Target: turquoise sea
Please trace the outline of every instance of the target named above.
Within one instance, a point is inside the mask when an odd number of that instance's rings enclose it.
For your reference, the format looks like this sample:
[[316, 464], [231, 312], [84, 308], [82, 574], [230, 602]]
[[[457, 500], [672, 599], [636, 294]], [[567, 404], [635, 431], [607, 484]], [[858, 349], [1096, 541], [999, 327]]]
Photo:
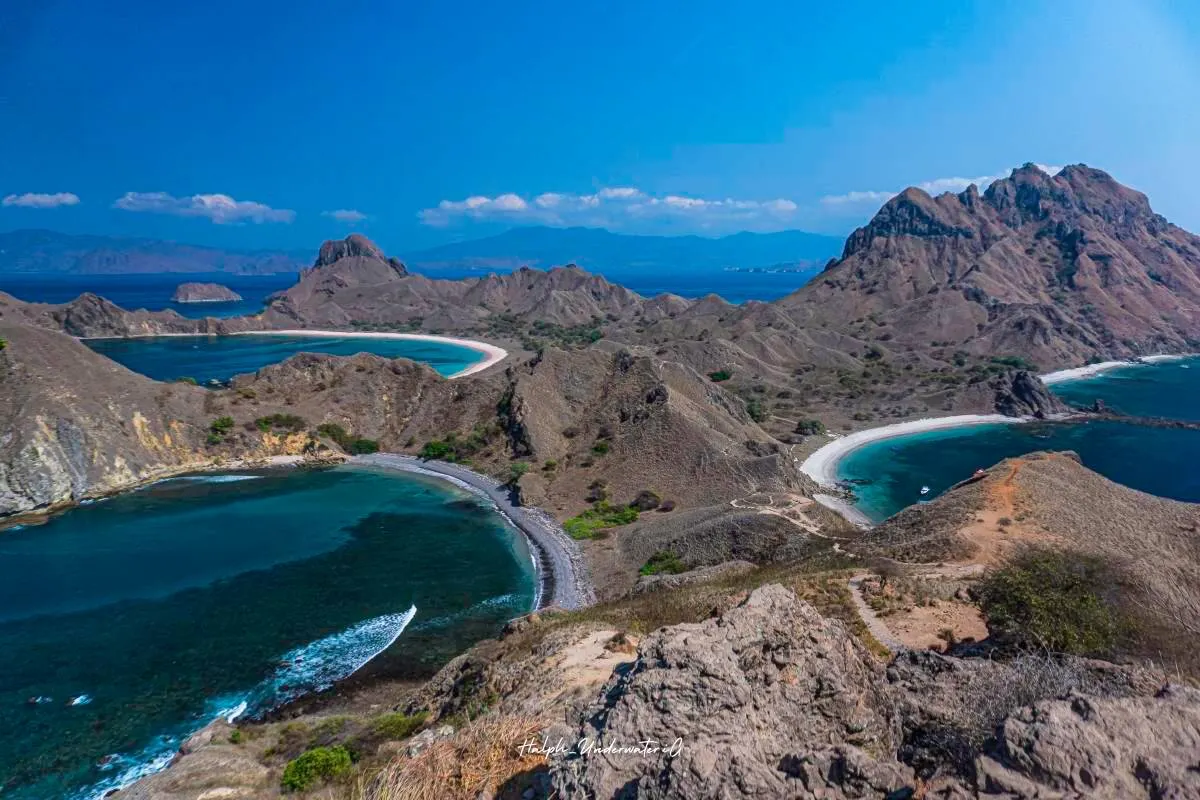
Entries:
[[[1121, 484], [1156, 495], [1191, 502], [1200, 502], [1200, 430], [1161, 428], [1102, 421], [1055, 423], [1004, 424], [941, 430], [874, 442], [850, 453], [838, 465], [839, 479], [855, 482], [856, 507], [877, 523], [910, 504], [932, 499], [979, 468], [986, 468], [1005, 458], [1039, 450], [1074, 450], [1088, 467]], [[1085, 406], [1100, 398], [1109, 408], [1134, 415], [1200, 421], [1200, 358], [1119, 368], [1099, 376], [1052, 385], [1053, 391], [1069, 403]], [[921, 495], [921, 487], [930, 487], [927, 495]]]
[[442, 481], [363, 468], [340, 467], [321, 470], [269, 470], [178, 478], [68, 511], [40, 525], [0, 531], [0, 796], [22, 800], [95, 797], [170, 758], [184, 736], [219, 715], [254, 715], [308, 692], [320, 690], [358, 670], [404, 678], [424, 678], [452, 656], [533, 607], [536, 577], [527, 543], [486, 501]]
[[188, 376], [203, 384], [211, 380], [225, 381], [237, 374], [252, 373], [265, 366], [280, 362], [300, 352], [323, 353], [344, 356], [367, 352], [390, 358], [401, 357], [428, 364], [444, 376], [453, 375], [483, 360], [483, 352], [456, 344], [400, 339], [239, 334], [222, 336], [210, 335], [88, 339], [83, 342], [94, 350], [135, 371], [157, 380], [172, 380]]

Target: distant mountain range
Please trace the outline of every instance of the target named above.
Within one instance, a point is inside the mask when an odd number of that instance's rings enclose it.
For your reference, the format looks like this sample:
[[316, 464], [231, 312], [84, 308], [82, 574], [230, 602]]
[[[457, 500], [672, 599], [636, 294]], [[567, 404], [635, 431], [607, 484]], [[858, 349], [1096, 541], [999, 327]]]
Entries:
[[814, 274], [830, 259], [840, 255], [844, 239], [794, 230], [771, 233], [744, 232], [722, 237], [625, 235], [594, 228], [524, 227], [481, 239], [453, 243], [408, 254], [403, 259], [408, 266], [418, 271], [473, 268], [481, 271], [507, 271], [523, 266], [543, 268], [573, 263], [585, 269], [612, 276], [632, 272], [665, 272], [679, 269], [712, 271], [730, 268], [753, 268], [811, 266]]
[[[799, 231], [764, 234], [744, 233], [713, 239], [696, 236], [638, 236], [618, 234], [601, 229], [532, 227], [514, 229], [492, 237], [449, 244], [408, 254], [403, 260], [416, 271], [445, 272], [507, 272], [522, 266], [545, 267], [574, 263], [582, 267], [618, 276], [632, 272], [663, 273], [679, 270], [717, 271], [728, 268], [745, 269], [775, 268], [816, 273], [827, 260], [841, 252], [842, 239]], [[311, 251], [236, 251], [149, 239], [67, 234], [46, 230], [19, 230], [0, 234], [0, 273], [85, 274], [187, 273], [225, 273], [241, 275], [259, 275], [295, 272], [311, 264]]]

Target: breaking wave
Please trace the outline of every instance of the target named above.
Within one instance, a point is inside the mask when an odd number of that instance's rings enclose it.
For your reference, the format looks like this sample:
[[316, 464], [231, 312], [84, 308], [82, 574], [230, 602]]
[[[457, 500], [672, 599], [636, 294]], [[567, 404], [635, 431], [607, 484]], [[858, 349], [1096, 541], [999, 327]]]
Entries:
[[258, 475], [222, 474], [216, 475], [205, 475], [183, 476], [177, 480], [199, 483], [227, 483], [260, 479], [264, 476]]
[[72, 796], [71, 800], [101, 800], [115, 790], [123, 788], [170, 765], [183, 741], [202, 727], [220, 718], [230, 723], [247, 714], [261, 714], [306, 694], [327, 689], [356, 672], [394, 643], [409, 625], [418, 610], [414, 604], [404, 613], [384, 615], [361, 622], [341, 632], [318, 640], [285, 653], [272, 676], [244, 695], [227, 695], [211, 700], [204, 711], [193, 724], [174, 733], [161, 736], [140, 751], [130, 754], [114, 754], [106, 757], [99, 769], [111, 775]]

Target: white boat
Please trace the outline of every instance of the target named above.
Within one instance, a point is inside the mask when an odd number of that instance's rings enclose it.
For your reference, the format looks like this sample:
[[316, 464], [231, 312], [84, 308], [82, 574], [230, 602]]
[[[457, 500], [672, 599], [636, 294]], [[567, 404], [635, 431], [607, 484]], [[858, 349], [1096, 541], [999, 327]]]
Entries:
[[929, 486], [922, 486], [920, 490], [920, 495], [924, 496], [928, 494], [931, 491]]

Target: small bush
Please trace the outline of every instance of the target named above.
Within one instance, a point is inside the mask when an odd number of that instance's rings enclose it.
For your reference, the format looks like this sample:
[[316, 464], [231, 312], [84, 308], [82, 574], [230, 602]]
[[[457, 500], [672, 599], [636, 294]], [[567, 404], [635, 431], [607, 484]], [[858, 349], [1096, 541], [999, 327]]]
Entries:
[[377, 441], [359, 437], [352, 440], [346, 449], [351, 455], [361, 455], [375, 453], [379, 451], [379, 445]]
[[551, 459], [547, 459], [544, 463], [542, 467], [543, 471], [553, 471], [557, 468], [558, 464], [557, 460]]
[[529, 470], [531, 466], [526, 462], [518, 461], [510, 464], [509, 469], [509, 474], [505, 485], [515, 486], [520, 480]]
[[239, 745], [244, 739], [244, 733], [239, 729], [235, 729], [229, 734], [228, 740], [230, 744]]
[[990, 631], [1000, 639], [1024, 647], [1034, 646], [1064, 653], [1100, 656], [1110, 654], [1122, 638], [1124, 626], [1119, 613], [1108, 597], [1117, 582], [1103, 562], [1092, 556], [1042, 548], [1030, 548], [1019, 553], [1004, 566], [987, 575], [981, 585], [981, 608]]
[[447, 442], [435, 439], [425, 444], [419, 453], [419, 457], [426, 460], [442, 460], [453, 461], [455, 452], [453, 446]]
[[286, 791], [305, 791], [320, 782], [328, 780], [349, 771], [352, 765], [352, 758], [344, 746], [318, 747], [307, 751], [287, 764], [282, 775], [281, 786]]
[[417, 731], [424, 723], [427, 717], [425, 711], [412, 715], [408, 715], [401, 713], [394, 713], [386, 714], [376, 718], [371, 725], [374, 733], [383, 738], [390, 740], [399, 740], [407, 738]]
[[825, 425], [821, 421], [814, 419], [806, 419], [797, 423], [794, 432], [803, 435], [817, 435], [825, 433], [826, 429]]
[[688, 568], [683, 563], [676, 554], [670, 551], [658, 551], [639, 569], [639, 574], [645, 576], [659, 574], [677, 574], [686, 572]]
[[188, 376], [183, 376], [176, 378], [173, 382], [186, 384], [191, 385], [198, 385], [196, 379], [192, 377]]
[[610, 449], [610, 444], [606, 441], [600, 440], [593, 443], [592, 452], [598, 455], [604, 455], [608, 453]]
[[346, 452], [352, 455], [368, 454], [378, 452], [379, 444], [374, 440], [354, 436], [346, 431], [341, 425], [334, 423], [325, 423], [318, 426], [317, 433], [331, 439]]
[[233, 418], [228, 416], [222, 416], [212, 421], [210, 425], [210, 432], [219, 436], [224, 436], [231, 432], [235, 424]]
[[757, 398], [752, 398], [746, 402], [746, 410], [748, 415], [754, 422], [759, 423], [764, 422], [768, 416], [768, 412], [766, 407], [762, 401]]
[[258, 430], [264, 433], [280, 430], [295, 433], [307, 429], [307, 424], [303, 418], [293, 414], [276, 413], [270, 415], [257, 418], [254, 423]]
[[661, 503], [661, 498], [656, 492], [647, 489], [640, 492], [629, 505], [641, 512], [649, 511], [659, 507]]
[[606, 501], [602, 500], [595, 503], [593, 508], [577, 516], [567, 520], [564, 524], [564, 530], [573, 538], [578, 540], [595, 538], [602, 530], [632, 523], [638, 519], [638, 512], [635, 508], [614, 506]]
[[710, 380], [714, 382], [723, 382], [732, 378], [733, 372], [727, 369], [720, 370], [708, 373]]

